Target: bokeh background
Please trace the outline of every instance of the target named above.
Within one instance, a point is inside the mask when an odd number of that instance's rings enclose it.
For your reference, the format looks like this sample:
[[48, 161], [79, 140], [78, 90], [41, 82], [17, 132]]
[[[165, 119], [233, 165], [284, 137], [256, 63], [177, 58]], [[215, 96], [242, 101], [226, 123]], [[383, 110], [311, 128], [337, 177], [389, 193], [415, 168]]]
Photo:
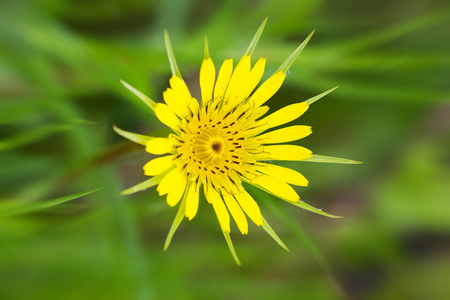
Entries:
[[[353, 0], [291, 1], [265, 0], [239, 1], [175, 0], [159, 1], [137, 0], [120, 1], [98, 0], [1, 1], [0, 19], [0, 299], [392, 299], [450, 299], [450, 42], [449, 1], [396, 0], [366, 1]], [[167, 133], [148, 108], [118, 82], [122, 78], [157, 101], [162, 101], [162, 92], [168, 85], [170, 70], [163, 42], [163, 28], [169, 30], [180, 70], [195, 95], [198, 91], [198, 73], [203, 55], [203, 36], [209, 37], [211, 55], [217, 66], [226, 58], [239, 59], [265, 16], [270, 18], [253, 58], [267, 57], [267, 78], [314, 28], [317, 32], [290, 70], [282, 89], [268, 102], [272, 110], [310, 97], [338, 85], [337, 90], [315, 104], [296, 123], [312, 126], [314, 133], [300, 143], [318, 154], [349, 158], [365, 162], [361, 165], [283, 163], [303, 173], [310, 181], [309, 187], [297, 189], [303, 201], [337, 215], [345, 215], [344, 219], [330, 219], [301, 210], [248, 186], [262, 208], [263, 214], [291, 250], [286, 253], [260, 228], [251, 225], [249, 236], [241, 236], [233, 223], [232, 237], [243, 266], [238, 268], [230, 255], [211, 207], [203, 200], [195, 220], [183, 222], [167, 252], [163, 252], [163, 243], [176, 212], [152, 189], [125, 197], [119, 191], [145, 180], [142, 167], [152, 156], [112, 131], [113, 124], [130, 131], [158, 135]]]

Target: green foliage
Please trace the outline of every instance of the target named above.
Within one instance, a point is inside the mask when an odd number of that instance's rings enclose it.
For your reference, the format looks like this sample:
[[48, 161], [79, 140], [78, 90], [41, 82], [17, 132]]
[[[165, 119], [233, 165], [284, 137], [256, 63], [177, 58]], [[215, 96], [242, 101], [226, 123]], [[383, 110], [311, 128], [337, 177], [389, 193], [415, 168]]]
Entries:
[[[0, 277], [0, 299], [417, 299], [446, 299], [450, 292], [446, 281], [449, 267], [449, 190], [450, 74], [449, 5], [444, 1], [296, 1], [208, 1], [204, 0], [162, 1], [65, 1], [47, 0], [43, 1], [6, 1], [0, 10]], [[243, 56], [256, 29], [268, 15], [268, 21], [255, 49], [250, 44], [253, 59], [267, 57], [267, 79], [297, 47], [304, 50], [289, 69], [283, 88], [267, 103], [273, 111], [287, 104], [306, 101], [310, 104], [340, 86], [340, 88], [314, 104], [298, 122], [312, 126], [314, 133], [298, 143], [320, 154], [355, 159], [364, 165], [314, 164], [307, 162], [283, 163], [307, 176], [310, 186], [297, 188], [302, 200], [344, 219], [331, 219], [299, 209], [249, 186], [270, 226], [250, 227], [249, 235], [241, 238], [235, 225], [230, 233], [242, 263], [238, 268], [228, 253], [229, 236], [222, 237], [212, 207], [203, 200], [195, 220], [182, 223], [165, 253], [162, 247], [177, 210], [166, 205], [141, 169], [153, 157], [114, 132], [113, 123], [122, 128], [115, 131], [143, 144], [148, 136], [129, 134], [133, 132], [156, 135], [166, 128], [158, 123], [149, 107], [161, 101], [171, 75], [181, 73], [190, 87], [198, 86], [198, 73], [203, 56], [204, 35], [208, 37], [209, 53], [217, 68], [225, 58]], [[176, 62], [169, 63], [164, 42], [164, 27], [169, 31]], [[121, 78], [146, 95], [134, 96], [120, 83]], [[300, 44], [313, 29], [315, 33], [304, 49]], [[133, 195], [121, 195], [122, 189], [142, 181], [124, 194], [141, 191]], [[282, 250], [265, 231], [279, 243], [285, 242], [291, 252]], [[335, 158], [315, 155], [312, 159], [330, 162]], [[335, 159], [339, 163], [356, 163], [352, 161]]]

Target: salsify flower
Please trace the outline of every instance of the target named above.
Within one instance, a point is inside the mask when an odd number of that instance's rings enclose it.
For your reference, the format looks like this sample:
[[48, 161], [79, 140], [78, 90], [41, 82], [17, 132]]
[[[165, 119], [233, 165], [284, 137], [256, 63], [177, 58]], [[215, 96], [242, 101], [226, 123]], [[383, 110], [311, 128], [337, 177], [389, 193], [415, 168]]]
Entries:
[[130, 194], [156, 185], [160, 196], [166, 195], [167, 204], [172, 207], [181, 203], [165, 244], [165, 250], [169, 245], [172, 237], [184, 217], [192, 220], [197, 212], [202, 192], [207, 202], [212, 205], [232, 255], [239, 265], [239, 261], [230, 238], [230, 214], [242, 234], [248, 234], [248, 218], [263, 229], [283, 247], [287, 248], [264, 219], [257, 203], [244, 187], [243, 183], [255, 186], [287, 202], [307, 210], [330, 217], [334, 217], [301, 201], [297, 193], [291, 185], [308, 186], [308, 180], [297, 171], [274, 164], [273, 161], [308, 161], [354, 163], [354, 161], [315, 155], [308, 149], [297, 145], [286, 144], [303, 138], [312, 133], [310, 126], [298, 125], [280, 127], [300, 117], [308, 108], [310, 104], [331, 92], [334, 88], [306, 101], [289, 105], [265, 116], [269, 109], [265, 104], [281, 87], [289, 68], [308, 42], [314, 31], [306, 39], [278, 69], [274, 74], [257, 87], [263, 75], [266, 59], [262, 57], [251, 67], [251, 56], [265, 26], [267, 18], [259, 28], [245, 53], [234, 68], [232, 59], [227, 59], [221, 64], [216, 80], [216, 69], [210, 57], [206, 37], [204, 57], [200, 72], [201, 103], [193, 98], [178, 69], [167, 31], [165, 31], [165, 42], [173, 76], [169, 79], [170, 87], [163, 93], [164, 103], [156, 103], [130, 85], [122, 81], [124, 85], [146, 103], [154, 112], [159, 120], [174, 132], [165, 138], [144, 136], [125, 131], [115, 127], [116, 132], [133, 141], [145, 145], [147, 152], [160, 156], [151, 160], [143, 167], [145, 174], [153, 178], [126, 190], [122, 194]]

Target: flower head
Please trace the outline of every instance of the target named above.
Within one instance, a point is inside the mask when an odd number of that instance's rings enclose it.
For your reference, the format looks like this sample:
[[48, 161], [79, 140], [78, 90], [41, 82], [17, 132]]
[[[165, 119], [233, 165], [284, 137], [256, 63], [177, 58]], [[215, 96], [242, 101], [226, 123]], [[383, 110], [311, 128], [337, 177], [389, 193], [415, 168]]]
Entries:
[[[249, 47], [233, 70], [233, 59], [224, 60], [220, 68], [216, 79], [216, 69], [209, 55], [208, 44], [205, 37], [205, 55], [200, 71], [201, 103], [193, 98], [178, 69], [167, 32], [165, 32], [165, 40], [173, 76], [169, 79], [170, 87], [163, 93], [164, 103], [156, 103], [126, 83], [122, 83], [151, 107], [160, 121], [169, 127], [174, 132], [165, 138], [153, 138], [135, 134], [114, 127], [118, 133], [134, 141], [145, 145], [147, 152], [160, 156], [150, 161], [143, 167], [145, 174], [153, 178], [123, 192], [129, 194], [156, 185], [159, 195], [165, 195], [168, 205], [175, 206], [181, 202], [178, 212], [164, 247], [167, 248], [175, 231], [183, 218], [193, 219], [197, 213], [201, 192], [213, 207], [229, 247], [235, 259], [239, 263], [230, 238], [230, 214], [242, 234], [248, 234], [247, 217], [257, 225], [265, 229], [282, 247], [287, 248], [274, 232], [263, 217], [257, 203], [245, 189], [243, 183], [250, 184], [292, 204], [325, 216], [334, 217], [301, 201], [297, 193], [291, 185], [307, 186], [308, 182], [303, 175], [294, 170], [277, 165], [271, 162], [282, 160], [289, 161], [327, 161], [335, 159], [322, 156], [313, 155], [311, 151], [301, 146], [285, 144], [305, 137], [312, 133], [310, 126], [297, 125], [280, 127], [300, 117], [308, 108], [310, 104], [334, 90], [330, 90], [306, 101], [289, 105], [266, 116], [269, 109], [265, 104], [280, 88], [292, 63], [307, 44], [313, 33], [308, 36], [305, 40], [271, 77], [257, 87], [263, 75], [266, 60], [262, 57], [251, 67], [251, 56], [265, 25], [266, 19], [258, 30]], [[348, 163], [354, 161], [339, 161]]]

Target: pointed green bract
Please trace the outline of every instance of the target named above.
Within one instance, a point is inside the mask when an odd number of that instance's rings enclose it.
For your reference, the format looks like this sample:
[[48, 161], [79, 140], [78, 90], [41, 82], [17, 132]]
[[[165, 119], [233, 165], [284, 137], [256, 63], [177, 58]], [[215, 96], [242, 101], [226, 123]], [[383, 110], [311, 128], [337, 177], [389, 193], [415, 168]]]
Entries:
[[146, 189], [154, 186], [158, 184], [166, 174], [175, 168], [175, 165], [164, 172], [145, 181], [129, 188], [121, 192], [122, 195], [127, 195], [135, 193]]
[[165, 44], [168, 56], [169, 62], [171, 69], [173, 75], [178, 77], [182, 79], [182, 77], [177, 64], [176, 61], [173, 50], [170, 40], [169, 35], [167, 30], [164, 30], [164, 36]]
[[342, 216], [336, 216], [325, 212], [320, 209], [314, 207], [300, 200], [296, 202], [286, 201], [296, 206], [314, 213], [322, 215], [327, 217], [334, 218], [342, 218]]
[[304, 160], [301, 161], [314, 162], [328, 163], [345, 164], [361, 164], [364, 162], [361, 162], [353, 160], [341, 158], [326, 156], [321, 155], [317, 155], [313, 154], [312, 157], [304, 159]]
[[304, 101], [305, 102], [309, 105], [310, 105], [323, 97], [337, 89], [340, 86], [337, 86], [324, 92], [309, 99]]
[[204, 40], [204, 59], [208, 59], [210, 57], [209, 54], [209, 49], [207, 37], [205, 35]]
[[268, 19], [268, 17], [265, 18], [265, 19], [258, 29], [249, 46], [246, 52], [245, 51], [245, 55], [247, 55], [251, 56], [253, 53], [259, 40], [261, 36], [265, 26]]
[[278, 236], [267, 222], [263, 216], [263, 223], [262, 227], [277, 243], [283, 248], [287, 251], [289, 251], [289, 249], [287, 247]]
[[241, 264], [237, 255], [230, 237], [229, 233], [222, 230], [223, 233], [228, 246], [231, 253], [236, 263], [240, 266]]
[[176, 215], [172, 225], [170, 229], [164, 245], [164, 251], [166, 251], [170, 245], [172, 238], [183, 219], [185, 214], [186, 200], [189, 188], [189, 185], [187, 185], [182, 201]]
[[42, 201], [30, 203], [10, 208], [5, 209], [0, 211], [0, 217], [5, 217], [12, 216], [20, 214], [27, 213], [47, 208], [51, 207], [73, 200], [95, 192], [100, 189], [96, 189], [78, 193], [74, 194], [60, 198], [46, 201]]
[[129, 140], [134, 142], [145, 146], [146, 142], [152, 139], [153, 139], [153, 137], [142, 135], [126, 131], [121, 129], [114, 125], [113, 126], [114, 131], [123, 137]]
[[156, 103], [148, 97], [141, 92], [122, 80], [120, 80], [123, 85], [134, 94], [137, 96], [146, 104], [153, 110], [155, 109], [156, 105]]
[[286, 60], [277, 70], [275, 73], [279, 71], [286, 73], [290, 67], [296, 59], [300, 53], [305, 47], [311, 38], [315, 31], [314, 29], [310, 34], [301, 44]]

